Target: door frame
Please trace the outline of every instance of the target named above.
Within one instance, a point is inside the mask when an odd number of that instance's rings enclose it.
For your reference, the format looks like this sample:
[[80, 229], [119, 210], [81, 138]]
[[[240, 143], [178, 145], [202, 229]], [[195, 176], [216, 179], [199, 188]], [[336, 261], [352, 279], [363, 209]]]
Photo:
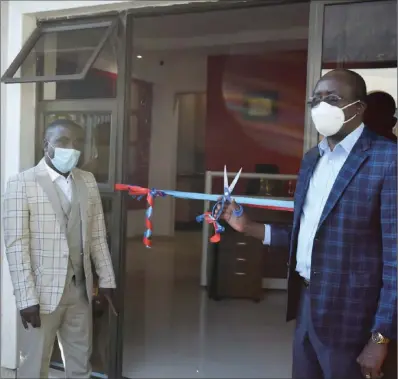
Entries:
[[[117, 51], [116, 56], [118, 71], [116, 86], [117, 90], [116, 97], [103, 99], [62, 100], [36, 101], [36, 140], [41, 141], [43, 134], [44, 117], [46, 113], [55, 112], [110, 112], [112, 119], [110, 134], [109, 178], [107, 183], [97, 183], [101, 197], [110, 200], [112, 205], [111, 220], [109, 231], [112, 238], [110, 248], [117, 289], [114, 294], [114, 302], [118, 311], [118, 317], [109, 312], [108, 340], [109, 344], [109, 360], [107, 364], [107, 372], [108, 378], [118, 378], [122, 377], [123, 332], [125, 263], [126, 254], [125, 253], [127, 216], [126, 203], [127, 195], [114, 189], [114, 183], [124, 183], [126, 179], [126, 174], [127, 132], [129, 127], [130, 91], [130, 82], [125, 80], [126, 76], [131, 75], [132, 47], [132, 27], [131, 18], [127, 16], [127, 12], [122, 12], [118, 14], [111, 13], [113, 17], [117, 16]], [[74, 25], [100, 20], [105, 16], [100, 14], [92, 17], [77, 17], [68, 20], [70, 30], [74, 30]], [[42, 148], [37, 143], [36, 150], [36, 162], [42, 155]], [[42, 87], [40, 83], [36, 86], [36, 99], [40, 98]], [[43, 21], [43, 24], [56, 24], [64, 20]]]
[[[307, 100], [312, 94], [314, 88], [321, 75], [324, 19], [324, 10], [325, 6], [336, 4], [343, 4], [371, 2], [375, 2], [378, 0], [310, 0], [310, 13], [309, 17], [307, 79], [306, 90], [306, 103], [304, 136], [303, 155], [311, 148], [319, 143], [319, 135], [312, 122], [310, 115], [310, 109]], [[244, 0], [232, 1], [219, 0], [215, 2], [199, 3], [191, 3], [158, 7], [146, 7], [127, 10], [127, 18], [130, 32], [130, 45], [125, 48], [129, 51], [131, 58], [134, 47], [132, 35], [133, 33], [134, 20], [138, 18], [151, 17], [158, 17], [171, 15], [199, 13], [230, 10], [293, 4], [301, 2], [308, 3], [308, 0], [257, 0], [246, 1]], [[118, 355], [123, 355], [123, 341], [119, 341], [118, 345], [121, 350]], [[122, 366], [119, 366], [119, 378], [125, 379], [122, 374]], [[123, 246], [126, 247], [126, 239], [123, 237]], [[132, 70], [132, 62], [130, 61], [128, 67]], [[118, 363], [122, 365], [121, 357]], [[124, 272], [121, 275], [124, 281]], [[398, 50], [398, 38], [397, 40], [397, 52]], [[126, 223], [122, 226], [126, 229]], [[124, 293], [124, 289], [118, 292]], [[125, 123], [125, 134], [127, 126]], [[117, 146], [122, 147], [123, 143]]]

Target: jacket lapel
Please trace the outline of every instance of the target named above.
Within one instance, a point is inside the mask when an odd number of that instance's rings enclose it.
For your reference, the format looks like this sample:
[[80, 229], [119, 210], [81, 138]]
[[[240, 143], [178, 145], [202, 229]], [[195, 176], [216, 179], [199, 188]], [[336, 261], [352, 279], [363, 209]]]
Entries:
[[369, 156], [367, 151], [371, 145], [371, 139], [370, 132], [365, 128], [361, 136], [353, 148], [339, 173], [333, 186], [323, 211], [318, 226], [318, 230], [336, 205], [347, 187], [354, 177], [359, 169]]
[[58, 218], [62, 232], [66, 233], [65, 215], [60, 202], [58, 194], [45, 166], [44, 159], [36, 167], [36, 175], [37, 181], [43, 190], [46, 194], [51, 205], [54, 211]]
[[84, 247], [87, 235], [87, 225], [88, 203], [89, 198], [88, 195], [88, 190], [85, 182], [81, 175], [80, 170], [75, 169], [72, 171], [73, 179], [75, 184], [76, 192], [76, 197], [80, 204], [80, 213], [82, 224], [82, 229], [83, 245]]

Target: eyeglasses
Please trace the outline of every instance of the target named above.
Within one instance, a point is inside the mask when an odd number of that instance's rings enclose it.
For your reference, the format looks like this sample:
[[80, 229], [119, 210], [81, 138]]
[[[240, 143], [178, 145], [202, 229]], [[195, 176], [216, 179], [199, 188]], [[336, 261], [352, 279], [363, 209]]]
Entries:
[[334, 94], [331, 94], [324, 97], [318, 96], [314, 96], [310, 98], [307, 102], [312, 108], [318, 106], [321, 102], [325, 102], [331, 105], [336, 105], [341, 101], [344, 99], [339, 96]]

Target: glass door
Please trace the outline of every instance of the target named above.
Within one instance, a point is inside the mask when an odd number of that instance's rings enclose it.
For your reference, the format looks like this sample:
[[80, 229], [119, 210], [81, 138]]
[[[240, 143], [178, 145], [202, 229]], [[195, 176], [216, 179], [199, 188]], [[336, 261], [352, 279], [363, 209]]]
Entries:
[[[311, 2], [307, 85], [307, 98], [309, 98], [319, 78], [330, 70], [337, 68], [344, 68], [352, 70], [360, 74], [365, 80], [369, 95], [375, 92], [384, 92], [381, 100], [397, 104], [397, 0], [366, 1], [360, 0], [345, 0], [341, 1], [323, 0]], [[309, 149], [319, 141], [319, 136], [312, 124], [307, 109], [306, 124], [306, 130], [307, 136], [305, 150]], [[370, 101], [365, 119], [370, 127], [372, 118]], [[379, 110], [384, 104], [380, 103], [376, 105]], [[391, 117], [395, 116], [392, 109]]]
[[[130, 115], [125, 112], [125, 104], [129, 102], [130, 86], [126, 85], [125, 75], [130, 76], [130, 55], [125, 52], [131, 48], [131, 34], [126, 15], [112, 16], [38, 22], [37, 28], [28, 39], [25, 45], [2, 77], [2, 83], [36, 83], [36, 162], [43, 158], [42, 142], [45, 129], [49, 124], [58, 119], [69, 119], [80, 125], [85, 130], [85, 142], [82, 169], [93, 173], [97, 181], [102, 201], [107, 231], [107, 240], [115, 273], [117, 288], [113, 300], [119, 312], [118, 317], [106, 307], [99, 307], [93, 300], [93, 326], [92, 357], [93, 377], [104, 378], [116, 378], [121, 376], [121, 345], [122, 337], [123, 301], [119, 301], [123, 280], [123, 268], [126, 208], [124, 196], [114, 190], [115, 183], [124, 182], [125, 165], [124, 152], [126, 128]], [[54, 346], [51, 362], [52, 369], [63, 370], [63, 365], [57, 341]], [[94, 295], [98, 286], [98, 279], [94, 278]]]

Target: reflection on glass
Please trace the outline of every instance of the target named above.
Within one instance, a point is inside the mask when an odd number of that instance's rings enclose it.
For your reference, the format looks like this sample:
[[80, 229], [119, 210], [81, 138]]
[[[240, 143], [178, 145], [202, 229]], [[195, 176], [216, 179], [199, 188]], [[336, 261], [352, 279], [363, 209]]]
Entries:
[[23, 76], [35, 70], [38, 76], [68, 75], [81, 73], [88, 61], [99, 44], [108, 27], [101, 27], [73, 30], [67, 30], [48, 32], [43, 33], [39, 38], [35, 45], [21, 65], [21, 70], [14, 76], [18, 77]]
[[67, 118], [73, 121], [84, 128], [85, 132], [85, 147], [82, 153], [83, 160], [81, 164], [82, 169], [92, 172], [99, 183], [107, 183], [109, 180], [109, 169], [111, 116], [110, 112], [58, 112], [54, 113], [47, 113], [45, 116], [45, 127], [57, 119]]
[[[116, 54], [116, 36], [114, 32], [109, 38], [84, 79], [45, 83], [40, 83], [42, 90], [40, 100], [88, 99], [103, 98], [116, 98], [117, 74], [118, 72]], [[76, 39], [78, 45], [87, 42], [80, 51], [78, 46], [75, 53], [70, 53], [67, 55], [62, 52], [55, 52], [56, 56], [46, 56], [44, 60], [45, 74], [61, 74], [70, 73], [71, 70], [81, 70], [81, 63], [86, 61], [79, 55], [92, 51], [88, 50], [88, 46], [94, 45], [94, 40], [95, 28], [90, 35], [81, 39], [80, 34]], [[67, 38], [65, 38], [68, 42], [73, 37], [69, 35], [70, 31]]]
[[[92, 351], [91, 363], [94, 377], [105, 378], [108, 370], [109, 354], [109, 320], [110, 320], [108, 307], [93, 301], [92, 306], [93, 314]], [[108, 198], [102, 198], [102, 201], [107, 231], [107, 236], [108, 246], [111, 247], [110, 231], [109, 227], [110, 225], [112, 209], [112, 200]], [[54, 345], [54, 348], [51, 360], [51, 367], [57, 369], [62, 369], [63, 366], [61, 353], [58, 344], [57, 340]], [[98, 293], [98, 278], [95, 272], [95, 268], [92, 266], [94, 277], [94, 282], [93, 297]]]
[[333, 68], [337, 67], [356, 68], [385, 67], [392, 63], [396, 68], [397, 52], [397, 4], [395, 0], [380, 0], [378, 1], [329, 5], [325, 7], [324, 20], [325, 20], [323, 40], [323, 68]]
[[[395, 0], [331, 5], [325, 7], [325, 23], [323, 39], [322, 75], [335, 68], [343, 67], [356, 72], [364, 78], [368, 93], [368, 107], [365, 113], [364, 118], [366, 125], [378, 133], [393, 139], [391, 131], [395, 123], [394, 114], [397, 101], [397, 2]], [[385, 92], [387, 96], [374, 97], [375, 92]]]

